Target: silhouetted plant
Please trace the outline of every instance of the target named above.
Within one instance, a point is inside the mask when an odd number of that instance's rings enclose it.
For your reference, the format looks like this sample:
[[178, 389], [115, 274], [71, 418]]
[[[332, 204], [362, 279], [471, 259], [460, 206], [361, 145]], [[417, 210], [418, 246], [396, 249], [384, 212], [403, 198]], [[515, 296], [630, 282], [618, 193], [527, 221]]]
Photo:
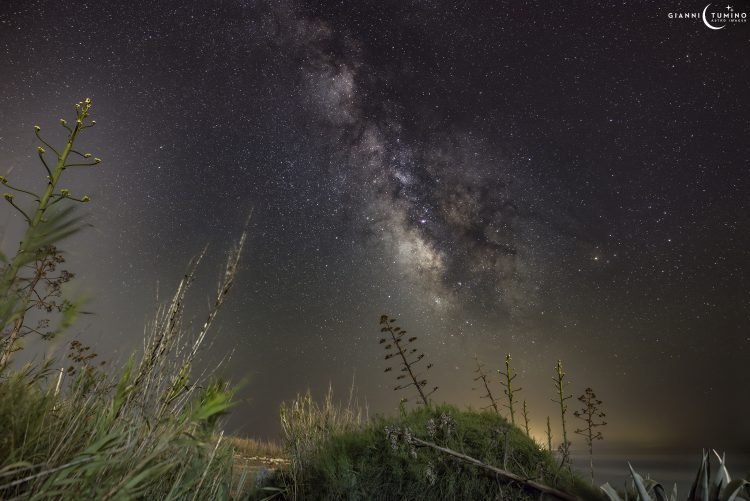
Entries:
[[97, 353], [92, 351], [90, 346], [84, 344], [78, 340], [74, 340], [70, 343], [67, 357], [71, 363], [67, 370], [67, 376], [71, 377], [76, 376], [70, 383], [84, 395], [88, 394], [91, 390], [96, 388], [100, 391], [105, 392], [111, 389], [100, 382], [107, 380], [107, 376], [101, 368], [107, 363], [104, 361], [95, 362], [98, 357]]
[[603, 440], [602, 432], [595, 429], [608, 423], [602, 419], [607, 416], [600, 408], [602, 401], [598, 399], [592, 389], [589, 386], [578, 398], [584, 405], [582, 409], [574, 411], [574, 416], [584, 421], [585, 427], [578, 429], [574, 432], [584, 437], [589, 450], [591, 483], [594, 484], [593, 445], [594, 440]]
[[[81, 371], [89, 370], [94, 367], [93, 361], [98, 357], [97, 353], [91, 351], [91, 347], [78, 340], [74, 340], [70, 343], [67, 357], [72, 362], [67, 371], [68, 375], [72, 376]], [[107, 362], [101, 361], [98, 365], [103, 365]]]
[[547, 416], [546, 423], [547, 427], [546, 432], [547, 439], [548, 451], [552, 452], [552, 435], [549, 416]]
[[565, 395], [565, 374], [561, 360], [558, 360], [555, 368], [556, 374], [553, 378], [557, 395], [557, 399], [551, 399], [555, 402], [559, 404], [561, 417], [563, 440], [558, 449], [561, 455], [561, 466], [565, 466], [569, 469], [571, 468], [570, 459], [570, 449], [571, 443], [567, 437], [566, 415], [567, 411], [567, 406], [566, 401], [572, 397], [572, 395]]
[[530, 420], [529, 419], [526, 400], [524, 400], [523, 403], [523, 412], [524, 424], [526, 435], [530, 437], [529, 424]]
[[[26, 229], [16, 254], [4, 270], [0, 285], [0, 329], [2, 333], [0, 344], [0, 370], [7, 365], [13, 352], [19, 349], [18, 341], [24, 335], [38, 329], [28, 329], [24, 324], [26, 315], [35, 299], [45, 295], [37, 288], [45, 285], [49, 286], [59, 279], [46, 280], [59, 255], [52, 244], [80, 230], [80, 219], [72, 215], [73, 207], [68, 207], [58, 211], [50, 209], [63, 200], [85, 203], [90, 201], [89, 195], [73, 196], [70, 189], [57, 189], [64, 170], [74, 167], [88, 167], [98, 165], [102, 159], [92, 157], [91, 153], [82, 153], [72, 148], [80, 132], [95, 125], [95, 121], [87, 122], [92, 101], [88, 99], [76, 104], [76, 124], [71, 128], [64, 119], [60, 119], [60, 125], [68, 131], [67, 140], [62, 150], [58, 151], [40, 136], [40, 126], [33, 126], [38, 139], [46, 148], [38, 146], [37, 153], [46, 173], [46, 188], [40, 193], [13, 185], [6, 177], [0, 175], [0, 183], [11, 191], [3, 194], [4, 199], [22, 216], [26, 223]], [[31, 198], [34, 204], [29, 212], [16, 202], [15, 194]], [[69, 324], [75, 312], [73, 305], [69, 303], [64, 306], [65, 316], [60, 324]], [[50, 166], [45, 159], [48, 150], [55, 155], [55, 166]], [[71, 154], [79, 156], [82, 160], [67, 162]], [[30, 268], [33, 274], [25, 276], [23, 271]], [[37, 266], [27, 266], [32, 263], [42, 263]]]
[[482, 408], [484, 409], [493, 408], [496, 414], [500, 414], [497, 403], [489, 385], [488, 377], [484, 370], [484, 364], [481, 363], [476, 354], [474, 358], [477, 367], [474, 371], [477, 375], [474, 379], [474, 381], [481, 381], [485, 392], [480, 398], [486, 399], [490, 400], [490, 404]]
[[513, 380], [516, 378], [517, 374], [513, 372], [512, 365], [512, 359], [510, 353], [507, 353], [505, 357], [505, 372], [498, 370], [498, 373], [504, 377], [500, 379], [500, 383], [504, 388], [504, 392], [507, 397], [508, 403], [505, 407], [508, 408], [512, 424], [515, 424], [515, 417], [514, 404], [515, 394], [523, 390], [520, 388], [513, 388]]
[[[20, 296], [28, 296], [28, 303], [25, 310], [19, 311], [10, 329], [3, 337], [9, 341], [13, 338], [15, 342], [6, 346], [4, 352], [9, 354], [22, 348], [20, 343], [27, 335], [35, 334], [46, 340], [54, 338], [61, 330], [68, 326], [70, 320], [66, 320], [66, 316], [71, 316], [76, 307], [74, 303], [62, 298], [62, 286], [74, 278], [73, 274], [66, 270], [58, 270], [59, 266], [65, 262], [63, 255], [56, 247], [50, 245], [37, 250], [34, 260], [23, 267], [24, 273], [18, 273], [16, 293]], [[63, 320], [57, 328], [51, 329], [49, 314], [63, 314]], [[38, 318], [31, 326], [26, 315], [33, 310], [42, 314], [42, 318]]]
[[[388, 333], [388, 337], [380, 339], [379, 344], [383, 344], [386, 351], [385, 360], [398, 357], [400, 367], [400, 374], [396, 377], [398, 384], [394, 387], [394, 391], [404, 390], [412, 386], [417, 390], [420, 399], [425, 406], [429, 406], [429, 396], [439, 389], [436, 385], [431, 391], [426, 393], [424, 389], [427, 385], [427, 380], [422, 376], [433, 366], [428, 362], [424, 371], [420, 373], [416, 372], [416, 367], [425, 357], [424, 353], [410, 346], [417, 340], [416, 336], [406, 337], [407, 332], [396, 325], [396, 318], [389, 318], [387, 314], [380, 317], [381, 332]], [[390, 366], [383, 372], [391, 372], [394, 368]], [[403, 398], [402, 403], [408, 400]]]

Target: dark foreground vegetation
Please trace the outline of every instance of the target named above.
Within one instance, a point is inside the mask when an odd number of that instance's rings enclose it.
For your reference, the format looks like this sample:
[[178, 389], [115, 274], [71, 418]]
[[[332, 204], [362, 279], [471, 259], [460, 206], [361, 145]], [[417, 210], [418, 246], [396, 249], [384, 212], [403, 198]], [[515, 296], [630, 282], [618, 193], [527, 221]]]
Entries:
[[[307, 395], [282, 411], [282, 419], [286, 419], [284, 442], [292, 460], [291, 468], [277, 471], [267, 482], [303, 499], [538, 499], [543, 490], [551, 497], [601, 499], [601, 495], [578, 477], [559, 465], [555, 458], [505, 419], [492, 412], [462, 411], [450, 405], [435, 405], [404, 412], [395, 417], [378, 416], [367, 420], [355, 419], [360, 413], [350, 408], [337, 408], [330, 397], [321, 408], [311, 403]], [[508, 478], [507, 474], [516, 475], [516, 480]]]
[[[245, 240], [244, 232], [229, 254], [206, 319], [198, 325], [184, 319], [185, 302], [203, 254], [190, 264], [170, 301], [160, 307], [147, 328], [143, 352], [132, 355], [120, 368], [100, 364], [94, 350], [73, 339], [67, 359], [54, 359], [21, 366], [13, 360], [30, 335], [46, 340], [65, 335], [80, 309], [80, 302], [64, 296], [62, 286], [74, 276], [63, 269], [65, 258], [57, 244], [85, 226], [74, 207], [91, 199], [58, 186], [67, 169], [96, 167], [102, 160], [75, 148], [79, 134], [96, 123], [89, 119], [91, 104], [89, 99], [77, 104], [74, 125], [60, 119], [67, 141], [58, 149], [44, 139], [38, 126], [34, 130], [42, 145], [37, 150], [44, 175], [40, 192], [0, 176], [6, 202], [27, 225], [18, 250], [10, 259], [3, 256], [0, 289], [0, 500], [127, 499], [602, 499], [676, 500], [658, 482], [644, 479], [631, 468], [632, 483], [625, 493], [607, 485], [594, 488], [593, 442], [602, 439], [603, 404], [589, 387], [579, 398], [583, 409], [571, 413], [584, 424], [573, 432], [585, 437], [590, 457], [590, 479], [583, 480], [571, 467], [567, 427], [569, 399], [562, 363], [555, 365], [554, 386], [564, 436], [556, 447], [548, 424], [547, 444], [540, 445], [529, 436], [529, 408], [521, 399], [509, 353], [501, 371], [502, 398], [492, 394], [492, 378], [478, 361], [476, 378], [488, 407], [483, 411], [462, 410], [433, 401], [439, 387], [428, 384], [427, 376], [433, 368], [413, 337], [384, 314], [379, 323], [387, 376], [395, 378], [395, 390], [402, 396], [398, 415], [369, 417], [351, 392], [347, 403], [335, 403], [332, 391], [319, 403], [308, 393], [280, 407], [281, 447], [223, 436], [222, 418], [232, 407], [236, 388], [215, 376], [194, 370], [194, 362], [235, 280]], [[750, 498], [747, 480], [731, 479], [721, 457], [714, 472], [706, 452], [688, 498], [692, 500], [731, 501]], [[500, 414], [505, 407], [509, 420]]]

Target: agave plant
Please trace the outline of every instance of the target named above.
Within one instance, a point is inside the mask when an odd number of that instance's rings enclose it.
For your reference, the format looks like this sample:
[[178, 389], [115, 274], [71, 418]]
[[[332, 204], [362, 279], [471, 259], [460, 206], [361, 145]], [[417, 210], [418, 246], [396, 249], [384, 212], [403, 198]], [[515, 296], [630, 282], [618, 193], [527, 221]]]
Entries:
[[[419, 401], [427, 407], [431, 406], [429, 397], [438, 390], [438, 386], [434, 386], [431, 391], [426, 391], [428, 380], [424, 377], [434, 364], [428, 363], [422, 372], [417, 372], [417, 366], [425, 357], [424, 353], [413, 347], [412, 343], [417, 340], [417, 336], [406, 336], [407, 331], [396, 325], [396, 319], [383, 314], [379, 322], [382, 333], [389, 333], [386, 337], [380, 338], [379, 342], [386, 351], [385, 360], [395, 359], [400, 366], [400, 374], [396, 377], [398, 384], [392, 389], [397, 392], [413, 386], [418, 393]], [[384, 372], [389, 372], [393, 371], [393, 366], [388, 366]], [[402, 405], [407, 399], [401, 399]]]
[[[719, 461], [718, 468], [715, 477], [711, 480], [711, 471], [710, 456], [707, 450], [702, 453], [702, 462], [691, 488], [687, 501], [731, 501], [750, 500], [750, 475], [745, 479], [736, 479], [732, 481], [725, 464], [725, 455], [719, 455], [714, 449], [713, 453]], [[645, 501], [678, 501], [676, 483], [669, 496], [661, 484], [651, 479], [645, 479], [628, 464], [636, 493], [636, 500]], [[610, 483], [605, 483], [601, 489], [611, 501], [624, 501]], [[626, 494], [625, 500], [629, 499]]]

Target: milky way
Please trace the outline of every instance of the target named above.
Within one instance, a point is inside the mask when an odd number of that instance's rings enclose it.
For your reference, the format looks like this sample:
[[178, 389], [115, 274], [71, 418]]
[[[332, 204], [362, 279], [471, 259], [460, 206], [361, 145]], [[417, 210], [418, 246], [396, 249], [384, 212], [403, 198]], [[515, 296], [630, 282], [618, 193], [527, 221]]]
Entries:
[[[694, 20], [668, 18], [668, 13], [703, 9], [704, 5], [553, 5], [541, 2], [268, 2], [234, 1], [134, 3], [114, 0], [3, 3], [0, 7], [0, 173], [31, 186], [39, 179], [32, 126], [37, 123], [55, 139], [56, 121], [84, 96], [92, 96], [97, 124], [81, 141], [104, 160], [99, 171], [69, 177], [71, 187], [91, 195], [91, 230], [65, 244], [77, 290], [93, 298], [87, 315], [69, 336], [83, 338], [116, 362], [140, 347], [142, 326], [154, 309], [154, 297], [166, 297], [193, 256], [211, 244], [190, 312], [200, 319], [222, 257], [252, 208], [246, 257], [233, 295], [219, 319], [212, 347], [202, 354], [205, 367], [232, 353], [221, 369], [233, 378], [251, 377], [229, 426], [239, 434], [274, 435], [277, 405], [309, 386], [318, 393], [330, 383], [343, 390], [353, 380], [374, 411], [392, 412], [397, 404], [376, 349], [377, 321], [383, 312], [396, 316], [420, 341], [434, 364], [439, 397], [463, 406], [481, 404], [472, 387], [473, 354], [495, 368], [509, 350], [515, 357], [536, 432], [554, 409], [549, 399], [551, 370], [558, 358], [565, 360], [576, 394], [590, 384], [609, 406], [608, 442], [668, 450], [723, 446], [741, 456], [750, 446], [744, 418], [750, 411], [743, 393], [749, 382], [748, 215], [748, 24], [712, 31]], [[3, 215], [3, 251], [12, 253], [14, 224], [10, 213]]]
[[[398, 76], [380, 73], [363, 59], [361, 44], [345, 33], [336, 33], [327, 22], [302, 17], [289, 5], [283, 5], [273, 11], [284, 31], [274, 34], [282, 50], [291, 52], [300, 60], [308, 109], [320, 122], [334, 155], [330, 158], [331, 174], [349, 209], [363, 218], [362, 229], [373, 233], [372, 239], [388, 244], [399, 266], [423, 283], [425, 294], [433, 295], [435, 302], [456, 307], [456, 301], [482, 302], [509, 312], [517, 312], [534, 303], [534, 290], [543, 279], [543, 263], [533, 270], [529, 264], [533, 235], [527, 234], [528, 226], [538, 222], [525, 204], [523, 191], [515, 186], [521, 173], [500, 153], [487, 150], [488, 137], [474, 137], [471, 131], [431, 122], [424, 111], [396, 98], [378, 100], [377, 96]], [[533, 231], [554, 230], [537, 223]], [[411, 117], [410, 124], [404, 125], [403, 116]]]

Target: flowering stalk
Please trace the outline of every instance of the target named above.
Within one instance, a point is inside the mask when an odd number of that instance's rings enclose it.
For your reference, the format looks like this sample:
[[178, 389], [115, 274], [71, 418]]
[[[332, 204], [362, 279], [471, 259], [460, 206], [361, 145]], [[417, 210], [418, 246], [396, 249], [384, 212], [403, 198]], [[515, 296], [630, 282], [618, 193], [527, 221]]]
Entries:
[[559, 448], [562, 457], [561, 462], [561, 466], [566, 466], [570, 470], [570, 449], [571, 443], [568, 439], [567, 435], [566, 416], [568, 408], [566, 401], [572, 397], [572, 395], [565, 395], [565, 383], [564, 379], [566, 374], [563, 370], [562, 362], [558, 359], [555, 369], [556, 373], [553, 379], [558, 398], [552, 400], [559, 404], [560, 408], [563, 440]]
[[501, 378], [500, 383], [504, 388], [504, 392], [507, 397], [508, 403], [505, 407], [509, 410], [511, 421], [511, 423], [515, 425], [515, 415], [514, 404], [515, 394], [521, 391], [523, 388], [513, 388], [513, 381], [517, 375], [513, 370], [512, 365], [512, 359], [510, 353], [507, 353], [505, 357], [505, 365], [506, 371], [504, 372], [498, 369], [498, 373], [504, 378]]
[[[90, 112], [91, 101], [88, 97], [84, 101], [76, 104], [76, 122], [72, 129], [63, 118], [59, 122], [69, 133], [65, 146], [60, 153], [40, 136], [40, 126], [34, 126], [36, 136], [57, 158], [54, 169], [50, 169], [45, 159], [47, 151], [41, 145], [36, 150], [47, 174], [47, 185], [40, 197], [31, 191], [15, 187], [4, 177], [0, 177], [0, 183], [13, 191], [33, 197], [37, 203], [32, 217], [15, 203], [14, 194], [9, 192], [3, 194], [4, 199], [22, 214], [27, 223], [27, 228], [17, 252], [3, 274], [0, 287], [0, 320], [3, 329], [12, 322], [12, 328], [2, 341], [2, 352], [0, 356], [0, 371], [8, 364], [11, 355], [16, 349], [15, 345], [24, 321], [25, 314], [34, 291], [33, 287], [27, 288], [19, 298], [15, 287], [22, 267], [37, 258], [40, 250], [55, 241], [74, 233], [78, 228], [74, 226], [77, 220], [63, 217], [69, 215], [70, 211], [63, 211], [62, 217], [51, 218], [45, 217], [50, 207], [64, 199], [85, 203], [91, 200], [87, 195], [79, 198], [71, 196], [70, 190], [64, 189], [57, 192], [57, 186], [65, 169], [72, 167], [97, 165], [102, 161], [98, 158], [89, 159], [93, 156], [88, 153], [81, 153], [73, 149], [76, 138], [82, 130], [93, 126], [96, 122], [84, 123]], [[82, 163], [67, 164], [71, 152], [86, 160]]]

